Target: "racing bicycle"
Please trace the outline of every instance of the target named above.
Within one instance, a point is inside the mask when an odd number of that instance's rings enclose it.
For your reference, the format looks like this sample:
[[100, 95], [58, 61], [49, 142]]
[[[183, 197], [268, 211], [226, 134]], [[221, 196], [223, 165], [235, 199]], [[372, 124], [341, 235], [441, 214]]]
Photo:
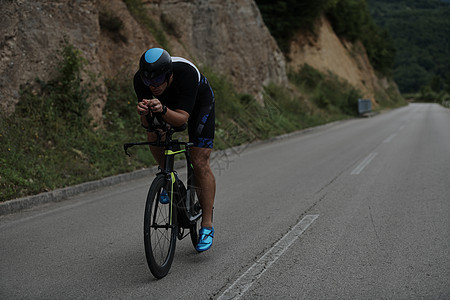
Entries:
[[[190, 156], [190, 149], [194, 144], [180, 141], [172, 138], [173, 134], [185, 130], [187, 126], [177, 127], [171, 127], [160, 118], [155, 116], [147, 130], [156, 134], [157, 138], [156, 142], [140, 142], [124, 144], [125, 153], [130, 156], [128, 149], [133, 146], [150, 145], [164, 148], [164, 166], [160, 168], [149, 189], [146, 202], [144, 216], [144, 240], [146, 259], [151, 272], [158, 279], [165, 277], [168, 273], [173, 261], [177, 239], [181, 240], [189, 235], [194, 248], [197, 246], [201, 224], [202, 210], [196, 192], [193, 169]], [[175, 156], [182, 154], [185, 156], [187, 175], [186, 185], [179, 179], [178, 174], [174, 167]]]

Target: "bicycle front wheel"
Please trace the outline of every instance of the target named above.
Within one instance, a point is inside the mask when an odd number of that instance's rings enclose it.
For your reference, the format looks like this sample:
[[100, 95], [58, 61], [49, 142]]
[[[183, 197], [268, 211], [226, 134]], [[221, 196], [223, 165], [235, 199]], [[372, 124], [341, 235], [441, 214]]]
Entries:
[[169, 191], [168, 182], [163, 174], [161, 174], [156, 177], [151, 186], [148, 193], [144, 218], [144, 240], [146, 257], [148, 265], [152, 274], [157, 278], [163, 278], [169, 272], [174, 256], [178, 229], [176, 219], [176, 209], [172, 203], [165, 203], [160, 200], [163, 191]]

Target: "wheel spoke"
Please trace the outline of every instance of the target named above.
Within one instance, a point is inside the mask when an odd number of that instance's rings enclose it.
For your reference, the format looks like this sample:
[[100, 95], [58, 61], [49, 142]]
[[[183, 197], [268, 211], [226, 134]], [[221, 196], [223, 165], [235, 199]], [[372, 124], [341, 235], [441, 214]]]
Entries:
[[152, 247], [156, 261], [161, 265], [165, 262], [168, 254], [170, 245], [171, 231], [168, 223], [170, 217], [168, 213], [168, 205], [160, 205], [159, 201], [161, 192], [161, 190], [156, 194], [156, 198], [154, 199], [155, 207], [155, 211], [153, 223], [154, 225], [153, 232], [151, 233], [152, 239]]
[[152, 273], [156, 278], [161, 278], [167, 275], [172, 263], [174, 255], [178, 229], [176, 221], [177, 219], [176, 210], [169, 204], [164, 204], [160, 203], [160, 196], [164, 188], [167, 192], [167, 182], [166, 178], [163, 174], [159, 174], [152, 183], [148, 194], [144, 219], [144, 239], [147, 262]]

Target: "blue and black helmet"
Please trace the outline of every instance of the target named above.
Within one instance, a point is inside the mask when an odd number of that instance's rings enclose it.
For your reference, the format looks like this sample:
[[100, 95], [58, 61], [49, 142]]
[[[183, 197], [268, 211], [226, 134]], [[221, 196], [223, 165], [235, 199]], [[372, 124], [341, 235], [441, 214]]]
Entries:
[[143, 82], [147, 86], [159, 86], [168, 80], [172, 74], [172, 59], [170, 55], [166, 50], [159, 48], [151, 48], [144, 53], [140, 58], [139, 69], [140, 76]]

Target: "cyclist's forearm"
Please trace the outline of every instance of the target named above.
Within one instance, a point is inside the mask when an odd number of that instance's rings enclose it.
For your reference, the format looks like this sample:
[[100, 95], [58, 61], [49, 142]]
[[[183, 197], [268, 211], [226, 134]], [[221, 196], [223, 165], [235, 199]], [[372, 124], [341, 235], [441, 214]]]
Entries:
[[142, 126], [148, 128], [149, 125], [147, 119], [146, 114], [147, 116], [150, 112], [149, 111], [148, 104], [149, 100], [145, 99], [141, 99], [143, 100], [139, 102], [137, 106], [137, 112], [139, 113], [141, 121]]
[[172, 110], [168, 108], [167, 107], [167, 111], [163, 117], [164, 120], [168, 123], [175, 127], [178, 127], [183, 125], [187, 123], [189, 116], [189, 114], [185, 111], [177, 109], [178, 110]]
[[149, 124], [147, 120], [146, 115], [141, 115], [140, 117], [142, 126], [146, 127], [147, 129], [149, 126]]

